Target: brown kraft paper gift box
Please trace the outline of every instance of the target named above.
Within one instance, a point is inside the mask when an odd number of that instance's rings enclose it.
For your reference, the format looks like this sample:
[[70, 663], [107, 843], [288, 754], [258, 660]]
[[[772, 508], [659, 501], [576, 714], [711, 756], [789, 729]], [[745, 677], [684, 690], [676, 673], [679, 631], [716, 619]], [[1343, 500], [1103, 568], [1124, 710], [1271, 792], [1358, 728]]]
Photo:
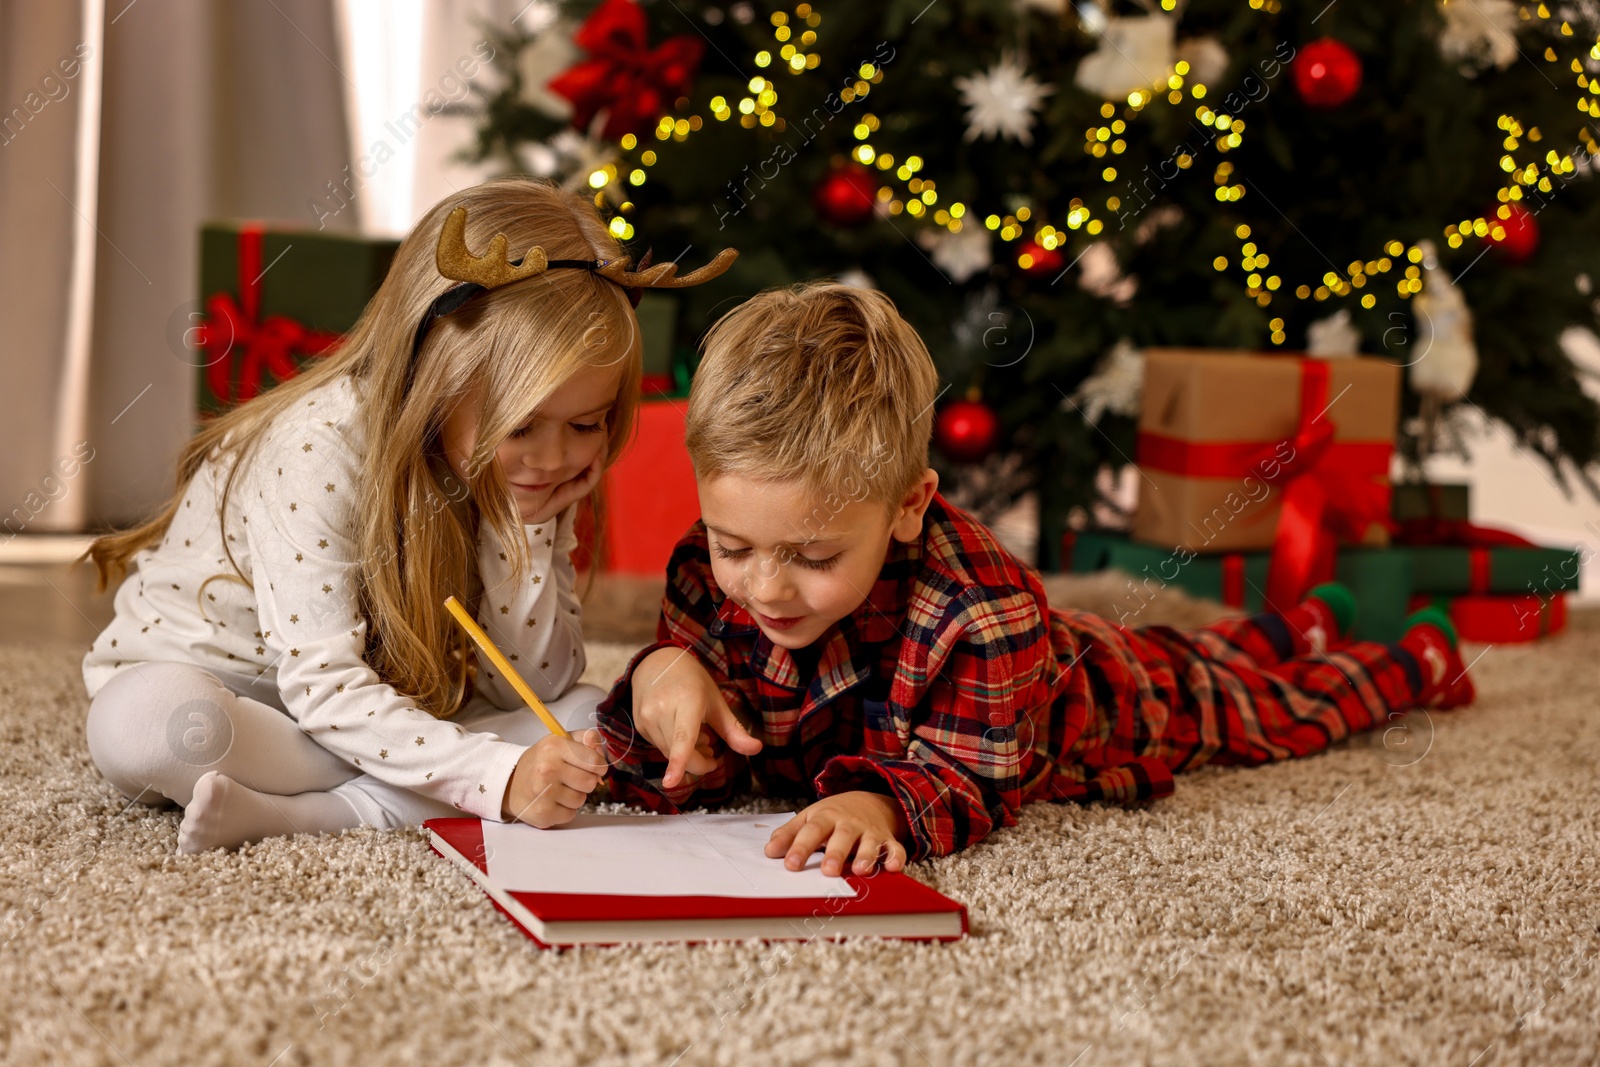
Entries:
[[[1310, 357], [1225, 350], [1148, 349], [1139, 433], [1140, 497], [1131, 530], [1134, 540], [1170, 547], [1183, 545], [1198, 553], [1270, 548], [1274, 543], [1285, 483], [1270, 483], [1297, 454], [1293, 440], [1302, 426], [1302, 367]], [[1327, 367], [1326, 405], [1320, 417], [1334, 424], [1332, 444], [1311, 470], [1352, 472], [1388, 511], [1388, 462], [1398, 421], [1400, 368], [1377, 358], [1347, 357], [1320, 361]], [[1233, 449], [1207, 449], [1214, 461], [1220, 453], [1233, 457], [1224, 476], [1215, 462], [1198, 464], [1203, 473], [1185, 474], [1165, 461], [1194, 448], [1227, 444]], [[1376, 547], [1387, 543], [1386, 530], [1372, 525], [1362, 542]]]

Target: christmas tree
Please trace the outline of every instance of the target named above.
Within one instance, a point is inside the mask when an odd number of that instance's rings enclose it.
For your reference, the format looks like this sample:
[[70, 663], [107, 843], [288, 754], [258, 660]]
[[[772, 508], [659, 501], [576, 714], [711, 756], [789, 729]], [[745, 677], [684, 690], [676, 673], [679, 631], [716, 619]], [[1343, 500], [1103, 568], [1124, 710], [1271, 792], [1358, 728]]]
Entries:
[[1383, 3], [1204, 0], [1069, 4], [1059, 0], [884, 0], [869, 4], [640, 3], [562, 4], [545, 27], [499, 30], [499, 81], [480, 88], [478, 155], [591, 192], [618, 234], [692, 267], [729, 245], [743, 254], [723, 279], [681, 296], [680, 352], [739, 295], [828, 274], [883, 288], [926, 339], [947, 384], [935, 440], [947, 482], [985, 487], [992, 500], [1034, 489], [1047, 524], [1097, 501], [1096, 475], [1131, 462], [1142, 349], [1150, 346], [1352, 351], [1411, 367], [1399, 451], [1414, 462], [1468, 404], [1500, 423], [1560, 478], [1600, 491], [1588, 468], [1600, 458], [1600, 415], [1560, 343], [1565, 330], [1596, 325], [1593, 281], [1600, 272], [1600, 80], [1600, 18], [1593, 3], [1555, 7], [1498, 0], [1393, 0]]

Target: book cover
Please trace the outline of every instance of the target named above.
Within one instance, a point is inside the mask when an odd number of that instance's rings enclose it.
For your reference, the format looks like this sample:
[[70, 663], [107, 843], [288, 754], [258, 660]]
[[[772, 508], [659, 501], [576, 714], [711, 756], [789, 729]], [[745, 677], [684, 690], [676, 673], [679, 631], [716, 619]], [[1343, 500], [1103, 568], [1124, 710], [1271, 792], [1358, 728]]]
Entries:
[[529, 893], [508, 890], [490, 877], [480, 820], [472, 817], [428, 820], [423, 824], [431, 848], [471, 877], [504, 915], [541, 948], [665, 941], [689, 943], [720, 939], [804, 940], [872, 936], [928, 940], [957, 940], [967, 935], [968, 921], [965, 907], [902, 873], [879, 872], [869, 877], [845, 876], [856, 892], [856, 897], [756, 899], [708, 896], [653, 896]]

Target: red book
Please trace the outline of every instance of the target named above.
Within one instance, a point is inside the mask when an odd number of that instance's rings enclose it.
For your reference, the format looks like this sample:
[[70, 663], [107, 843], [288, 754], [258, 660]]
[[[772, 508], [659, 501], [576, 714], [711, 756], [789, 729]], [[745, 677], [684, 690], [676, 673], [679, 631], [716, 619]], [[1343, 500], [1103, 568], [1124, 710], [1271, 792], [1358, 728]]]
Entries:
[[460, 868], [486, 893], [497, 908], [541, 948], [644, 942], [698, 942], [720, 939], [804, 940], [870, 936], [922, 940], [960, 940], [968, 930], [966, 907], [901, 873], [880, 872], [868, 877], [845, 876], [858, 895], [852, 898], [759, 899], [706, 896], [682, 897], [532, 893], [507, 890], [490, 879], [480, 819], [473, 818], [430, 819], [422, 824], [434, 851]]

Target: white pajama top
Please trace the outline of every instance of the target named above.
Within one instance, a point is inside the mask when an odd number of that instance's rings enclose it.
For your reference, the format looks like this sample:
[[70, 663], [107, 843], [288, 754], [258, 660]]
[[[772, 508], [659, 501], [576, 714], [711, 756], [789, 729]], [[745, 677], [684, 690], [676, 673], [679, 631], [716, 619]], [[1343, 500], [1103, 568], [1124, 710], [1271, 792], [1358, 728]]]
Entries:
[[[500, 821], [502, 800], [513, 768], [527, 748], [435, 718], [379, 678], [363, 659], [367, 629], [356, 592], [361, 570], [353, 510], [364, 448], [359, 383], [348, 375], [324, 386], [277, 418], [237, 477], [223, 528], [219, 495], [234, 457], [211, 457], [196, 472], [161, 544], [138, 551], [114, 599], [115, 618], [97, 638], [83, 661], [84, 680], [91, 699], [112, 676], [143, 661], [178, 661], [251, 678], [277, 697], [306, 734], [365, 773], [453, 805], [469, 815]], [[477, 555], [485, 589], [477, 620], [542, 700], [554, 700], [577, 682], [586, 667], [571, 551], [575, 546], [575, 504], [549, 523], [524, 525], [532, 573], [513, 575], [506, 551], [487, 523], [481, 524]], [[511, 685], [488, 662], [480, 662], [476, 691], [503, 710], [526, 707]], [[203, 581], [229, 572], [223, 539], [254, 590], [235, 580]]]

